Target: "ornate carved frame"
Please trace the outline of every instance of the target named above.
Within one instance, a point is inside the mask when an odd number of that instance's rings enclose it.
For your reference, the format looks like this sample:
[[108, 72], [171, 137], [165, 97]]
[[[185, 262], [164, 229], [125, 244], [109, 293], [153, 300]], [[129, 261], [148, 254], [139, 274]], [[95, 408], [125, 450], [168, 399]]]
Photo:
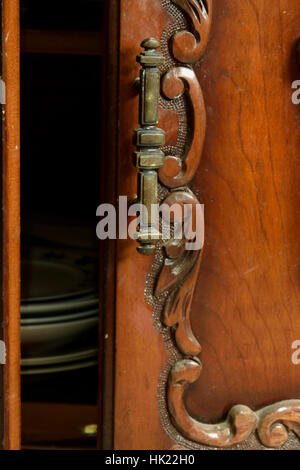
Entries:
[[[185, 250], [184, 242], [172, 239], [166, 243], [160, 242], [157, 247], [154, 261], [148, 276], [145, 291], [145, 300], [153, 306], [154, 325], [163, 337], [170, 357], [160, 378], [158, 388], [158, 401], [162, 424], [165, 430], [176, 443], [185, 448], [199, 449], [208, 446], [223, 448], [247, 442], [254, 438], [254, 432], [263, 446], [275, 448], [283, 446], [289, 439], [289, 431], [300, 438], [300, 400], [290, 400], [271, 405], [256, 412], [244, 405], [236, 405], [229, 412], [225, 421], [217, 424], [208, 424], [200, 422], [189, 415], [184, 402], [184, 394], [190, 385], [200, 378], [202, 366], [198, 356], [202, 349], [191, 329], [190, 318], [191, 303], [201, 262], [201, 250], [190, 252]], [[188, 186], [192, 181], [200, 161], [205, 137], [206, 119], [205, 103], [200, 85], [192, 66], [201, 59], [205, 51], [209, 38], [212, 20], [213, 0], [162, 0], [162, 5], [175, 20], [165, 28], [161, 40], [161, 50], [165, 57], [165, 65], [161, 67], [162, 77], [162, 96], [160, 102], [162, 107], [176, 110], [179, 118], [179, 129], [177, 143], [174, 147], [165, 147], [166, 158], [164, 168], [159, 170], [160, 190], [160, 199], [169, 204], [176, 202], [181, 205], [198, 203], [197, 197]]]

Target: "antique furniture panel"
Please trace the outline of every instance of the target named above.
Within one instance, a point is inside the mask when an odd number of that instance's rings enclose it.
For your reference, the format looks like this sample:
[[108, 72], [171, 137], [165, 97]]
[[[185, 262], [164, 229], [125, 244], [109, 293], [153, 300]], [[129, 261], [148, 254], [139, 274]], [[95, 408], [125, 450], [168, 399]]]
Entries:
[[300, 398], [300, 382], [299, 367], [292, 363], [292, 343], [300, 337], [300, 319], [299, 312], [300, 290], [299, 276], [300, 234], [299, 220], [300, 210], [299, 185], [299, 130], [300, 109], [291, 102], [291, 83], [300, 76], [296, 61], [295, 46], [299, 37], [300, 11], [298, 1], [288, 0], [279, 2], [265, 1], [242, 2], [227, 0], [215, 2], [209, 47], [202, 63], [197, 69], [207, 108], [207, 131], [203, 156], [194, 183], [201, 201], [205, 204], [206, 242], [192, 306], [192, 321], [194, 332], [202, 347], [201, 359], [203, 366], [201, 377], [187, 398], [188, 407], [193, 414], [211, 421], [220, 419], [232, 404], [243, 403], [255, 409], [283, 399]]
[[[158, 243], [153, 259], [138, 257], [130, 240], [118, 243], [117, 272], [115, 448], [170, 448], [169, 436], [174, 444], [187, 448], [242, 446], [246, 448], [281, 447], [299, 447], [300, 427], [300, 381], [297, 367], [292, 361], [293, 343], [300, 338], [299, 301], [299, 196], [298, 147], [299, 109], [291, 102], [292, 82], [299, 77], [296, 55], [300, 26], [300, 10], [296, 0], [284, 0], [275, 5], [271, 0], [240, 1], [236, 0], [160, 0], [141, 2], [137, 0], [121, 4], [119, 143], [119, 193], [133, 196], [136, 190], [135, 175], [130, 169], [131, 133], [138, 123], [136, 89], [133, 85], [139, 72], [134, 60], [140, 50], [138, 46], [146, 36], [158, 38], [165, 61], [161, 67], [160, 127], [166, 131], [165, 166], [159, 170], [159, 201], [196, 206], [198, 202], [205, 204], [205, 241], [203, 249], [189, 253], [173, 240]], [[152, 313], [142, 301], [142, 295], [152, 308]]]

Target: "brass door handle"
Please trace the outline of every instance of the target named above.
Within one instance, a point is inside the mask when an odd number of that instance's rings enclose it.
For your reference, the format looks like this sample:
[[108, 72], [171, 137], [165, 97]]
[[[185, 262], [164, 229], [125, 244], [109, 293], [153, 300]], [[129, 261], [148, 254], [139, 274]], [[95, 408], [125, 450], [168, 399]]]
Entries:
[[157, 51], [160, 44], [156, 39], [148, 38], [143, 41], [140, 46], [146, 49], [137, 56], [137, 62], [141, 64], [139, 87], [139, 122], [141, 127], [134, 130], [134, 144], [137, 148], [133, 155], [133, 164], [139, 170], [138, 175], [138, 203], [141, 204], [140, 217], [140, 222], [137, 235], [137, 239], [140, 245], [137, 249], [141, 254], [148, 255], [153, 254], [155, 250], [155, 244], [161, 237], [159, 230], [154, 222], [155, 216], [152, 212], [158, 203], [158, 169], [164, 167], [164, 154], [160, 148], [165, 142], [165, 132], [157, 127], [158, 119], [158, 112], [160, 88], [160, 73], [158, 66], [162, 64], [164, 60], [163, 56]]

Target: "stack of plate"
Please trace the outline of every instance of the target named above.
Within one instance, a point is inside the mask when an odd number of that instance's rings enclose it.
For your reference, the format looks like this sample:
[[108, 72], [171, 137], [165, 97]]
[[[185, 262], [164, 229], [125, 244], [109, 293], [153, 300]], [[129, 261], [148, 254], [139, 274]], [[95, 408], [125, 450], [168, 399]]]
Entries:
[[98, 299], [96, 285], [96, 256], [83, 249], [67, 248], [45, 243], [26, 245], [23, 255], [22, 268], [21, 336], [22, 344], [22, 375], [43, 374], [85, 368], [97, 363]]

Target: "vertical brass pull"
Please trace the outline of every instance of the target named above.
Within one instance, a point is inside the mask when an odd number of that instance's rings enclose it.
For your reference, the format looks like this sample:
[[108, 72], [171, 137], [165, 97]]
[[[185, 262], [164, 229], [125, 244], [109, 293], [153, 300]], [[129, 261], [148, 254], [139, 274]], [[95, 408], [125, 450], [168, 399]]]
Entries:
[[156, 39], [150, 38], [144, 40], [141, 45], [145, 50], [137, 58], [137, 62], [141, 63], [139, 94], [139, 122], [141, 127], [134, 130], [134, 143], [137, 148], [133, 155], [133, 164], [139, 170], [138, 177], [138, 201], [141, 205], [140, 222], [138, 230], [137, 239], [140, 245], [137, 249], [141, 254], [148, 255], [153, 254], [155, 250], [155, 243], [162, 237], [156, 225], [153, 221], [156, 215], [153, 212], [153, 205], [158, 205], [158, 176], [157, 169], [164, 167], [164, 154], [159, 148], [165, 144], [165, 135], [164, 131], [156, 127], [158, 120], [158, 112], [160, 88], [160, 73], [157, 67], [163, 63], [164, 58], [157, 50], [159, 47], [159, 43]]

